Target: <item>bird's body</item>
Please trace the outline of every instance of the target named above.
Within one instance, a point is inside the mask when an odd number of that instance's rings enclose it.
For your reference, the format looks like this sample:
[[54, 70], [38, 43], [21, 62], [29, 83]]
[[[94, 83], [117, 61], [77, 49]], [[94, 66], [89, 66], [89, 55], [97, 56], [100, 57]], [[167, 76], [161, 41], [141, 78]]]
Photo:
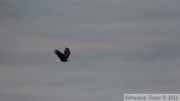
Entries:
[[59, 50], [55, 49], [54, 52], [59, 58], [62, 62], [66, 62], [70, 60], [68, 60], [70, 53], [71, 55], [71, 53], [69, 49], [69, 48], [66, 47], [64, 51], [64, 53], [61, 53]]

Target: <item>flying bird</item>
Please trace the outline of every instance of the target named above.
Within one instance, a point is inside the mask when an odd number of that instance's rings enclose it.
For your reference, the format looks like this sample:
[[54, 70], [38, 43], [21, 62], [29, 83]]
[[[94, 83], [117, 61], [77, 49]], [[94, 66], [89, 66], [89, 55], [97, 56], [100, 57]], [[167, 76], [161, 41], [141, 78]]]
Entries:
[[68, 59], [70, 54], [72, 53], [70, 52], [69, 48], [66, 47], [64, 50], [64, 53], [60, 52], [59, 50], [55, 49], [54, 52], [59, 58], [61, 60], [56, 60], [59, 61], [65, 62], [70, 61]]

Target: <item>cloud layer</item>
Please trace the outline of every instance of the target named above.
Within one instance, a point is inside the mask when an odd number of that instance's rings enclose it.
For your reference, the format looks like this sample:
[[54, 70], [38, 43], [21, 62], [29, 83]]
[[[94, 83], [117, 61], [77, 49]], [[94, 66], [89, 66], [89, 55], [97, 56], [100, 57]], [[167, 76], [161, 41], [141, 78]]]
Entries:
[[[179, 28], [180, 24], [180, 2], [177, 0], [172, 1], [166, 0], [151, 1], [149, 0], [87, 0], [33, 0], [29, 1], [15, 0], [2, 0], [0, 12], [0, 62], [0, 98], [2, 101], [6, 100], [11, 101], [57, 101], [61, 100], [70, 101], [114, 101], [123, 100], [123, 93], [178, 93], [179, 82], [180, 52]], [[65, 47], [69, 47], [72, 52], [69, 63], [56, 63], [57, 56], [53, 52], [54, 48], [63, 51]]]

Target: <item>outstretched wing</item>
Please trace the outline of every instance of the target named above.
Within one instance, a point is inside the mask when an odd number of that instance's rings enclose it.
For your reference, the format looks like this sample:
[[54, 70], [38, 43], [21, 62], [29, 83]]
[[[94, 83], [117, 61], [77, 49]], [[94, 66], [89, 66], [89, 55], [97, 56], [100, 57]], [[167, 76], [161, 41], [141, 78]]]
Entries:
[[64, 55], [66, 58], [67, 60], [68, 58], [71, 53], [69, 49], [69, 48], [66, 47], [64, 51]]
[[55, 49], [54, 52], [60, 59], [60, 60], [64, 60], [66, 58], [63, 53], [62, 54], [59, 50]]

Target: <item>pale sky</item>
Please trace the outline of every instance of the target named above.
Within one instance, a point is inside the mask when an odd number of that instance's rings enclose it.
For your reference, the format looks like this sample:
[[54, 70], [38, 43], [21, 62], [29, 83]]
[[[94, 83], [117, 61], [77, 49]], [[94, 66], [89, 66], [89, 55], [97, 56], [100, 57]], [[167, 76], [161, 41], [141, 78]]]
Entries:
[[[180, 93], [179, 87], [180, 83], [180, 10], [180, 0], [1, 0], [0, 3], [0, 100], [3, 101], [123, 101], [123, 93]], [[70, 60], [68, 63], [56, 62], [58, 58], [53, 52], [55, 48], [63, 51], [65, 47], [69, 47], [71, 51]]]

